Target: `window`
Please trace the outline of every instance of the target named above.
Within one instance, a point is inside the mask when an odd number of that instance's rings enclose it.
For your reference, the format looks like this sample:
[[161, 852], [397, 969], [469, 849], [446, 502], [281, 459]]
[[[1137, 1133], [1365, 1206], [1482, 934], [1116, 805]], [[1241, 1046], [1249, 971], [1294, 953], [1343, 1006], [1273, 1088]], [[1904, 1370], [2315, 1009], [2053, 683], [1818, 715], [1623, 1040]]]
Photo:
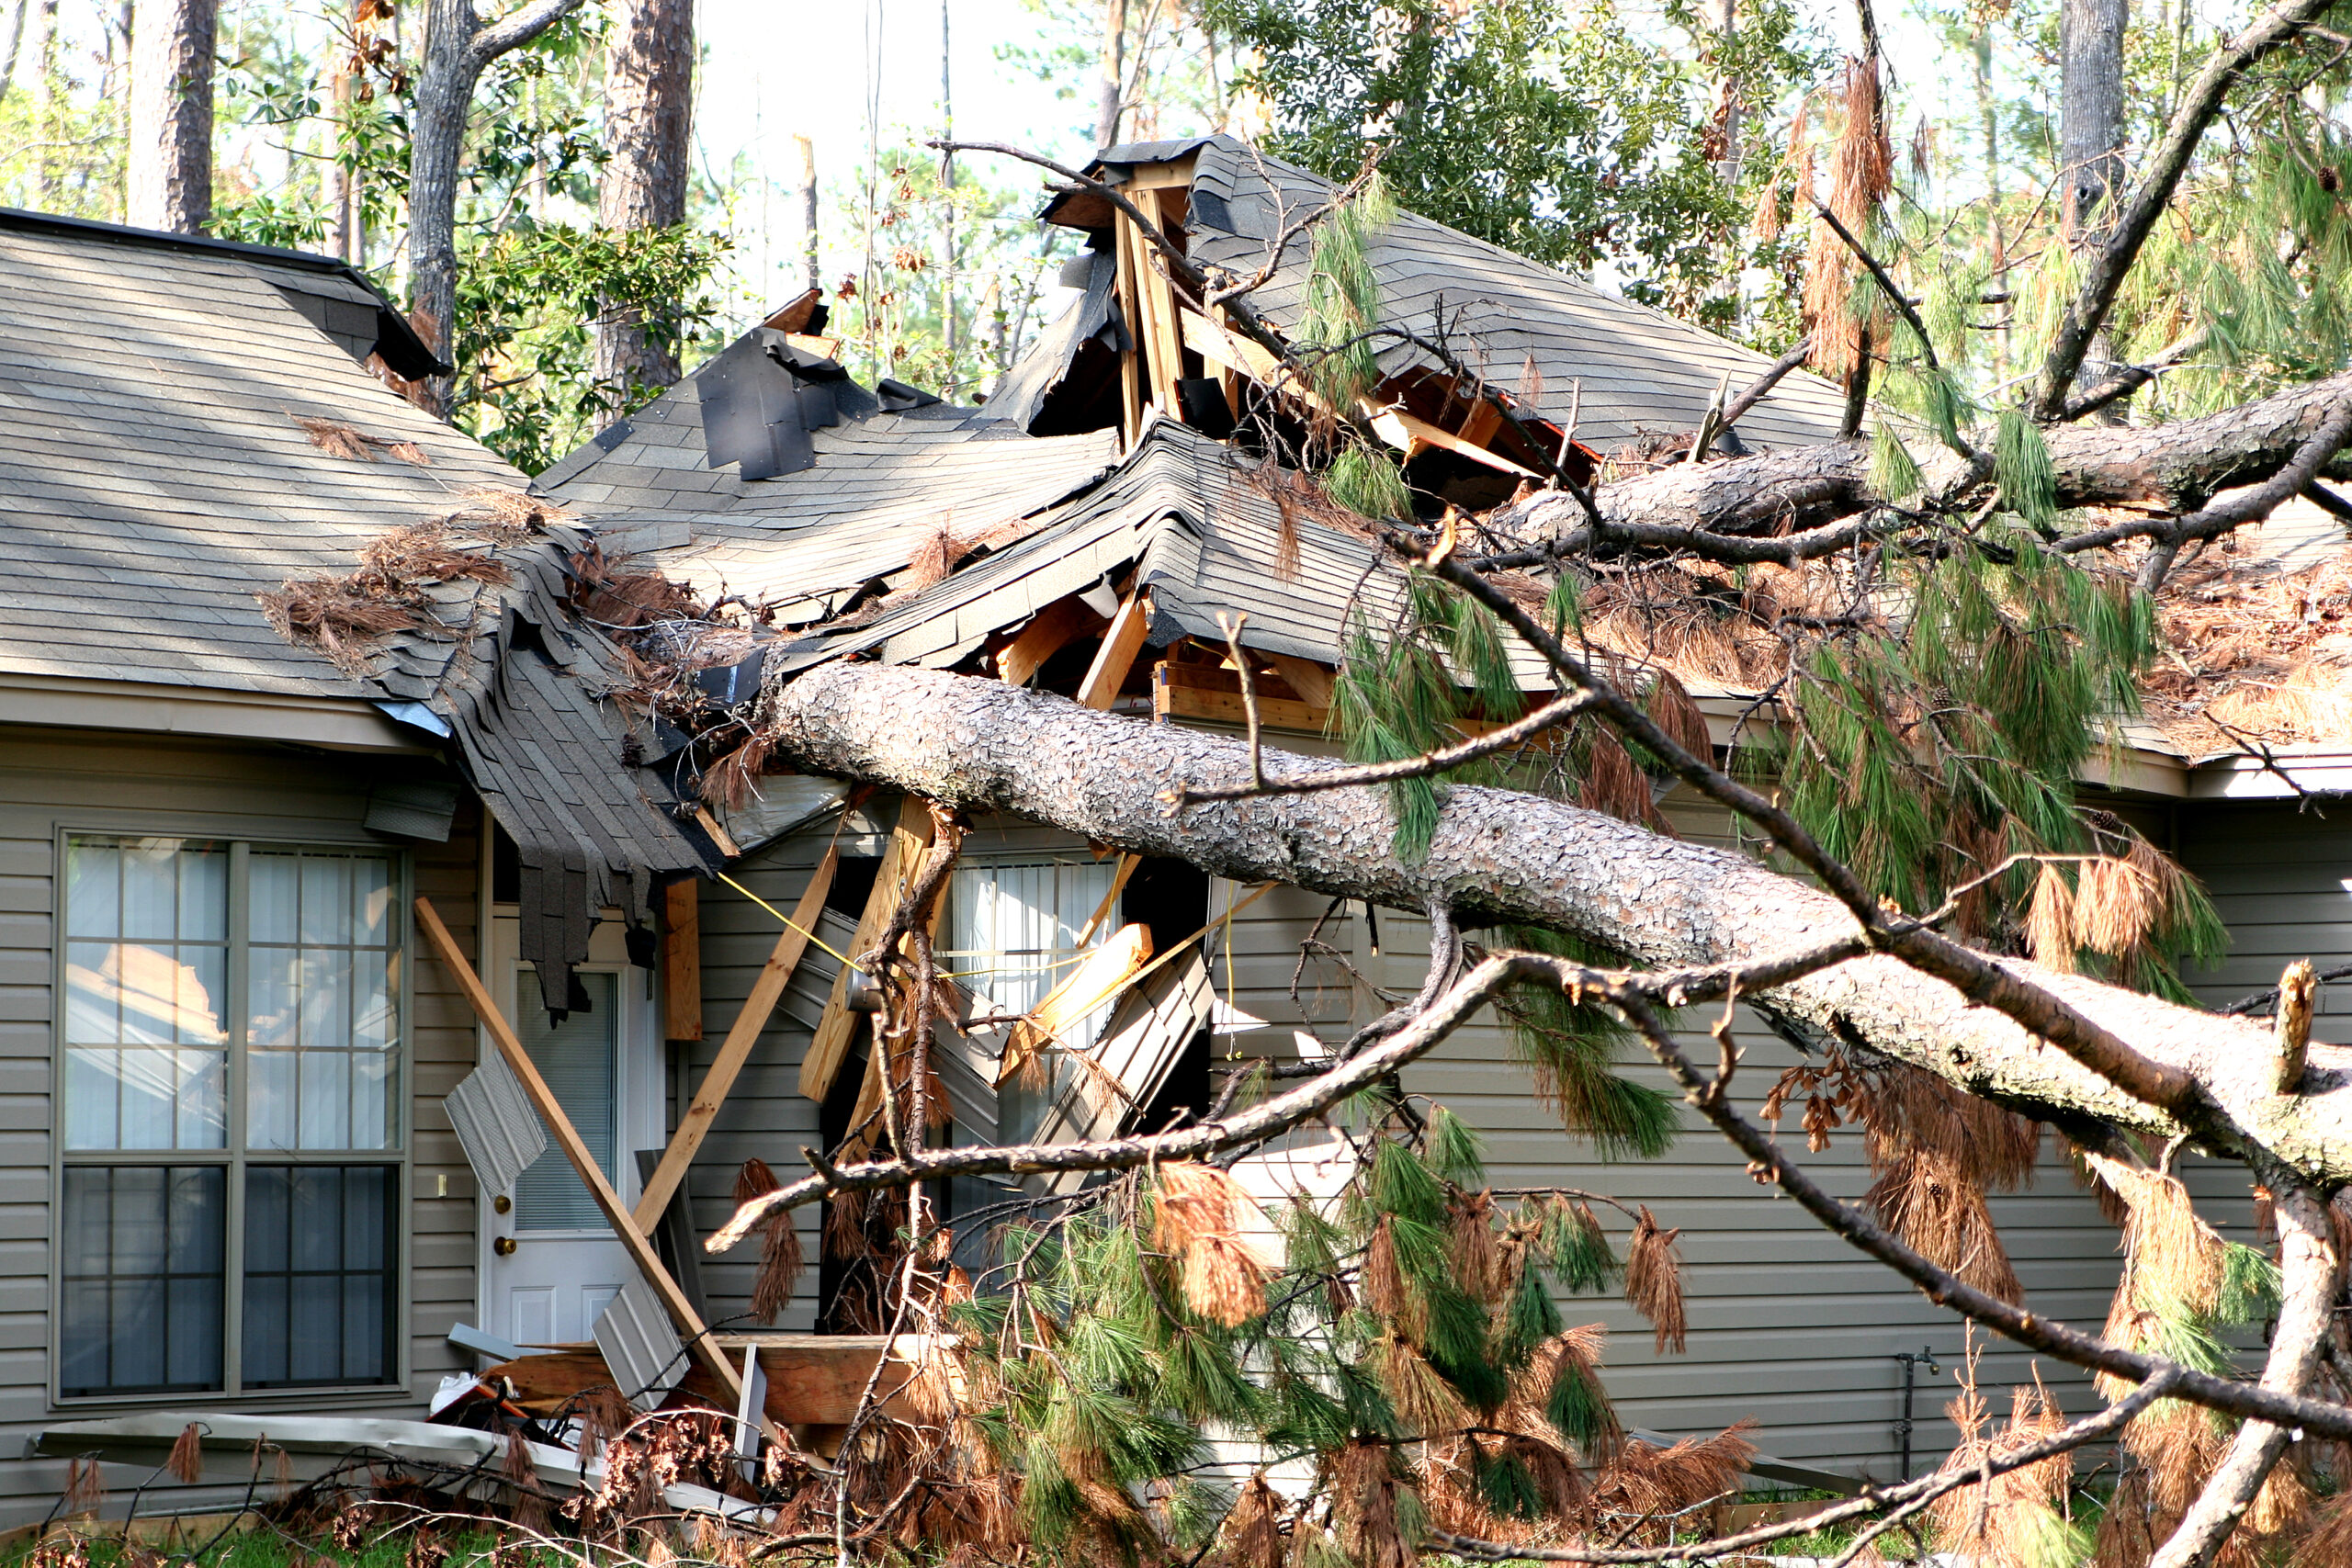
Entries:
[[[1069, 975], [1083, 953], [1078, 939], [1112, 888], [1115, 863], [1075, 859], [1009, 862], [965, 861], [951, 881], [947, 949], [940, 957], [977, 1002], [997, 1015], [1029, 1012]], [[1049, 1082], [1042, 1089], [1010, 1082], [1001, 1089], [999, 1138], [1012, 1143], [1032, 1137], [1063, 1080], [1080, 1071], [1063, 1059], [1049, 1062]], [[1091, 1044], [1113, 1010], [1108, 1003], [1063, 1034], [1064, 1043], [1080, 1050]], [[1118, 922], [1107, 915], [1087, 940], [1087, 949], [1101, 944]]]
[[399, 863], [386, 852], [177, 838], [69, 835], [64, 848], [58, 1393], [64, 1398], [385, 1384], [397, 1379], [399, 1194], [401, 1190]]

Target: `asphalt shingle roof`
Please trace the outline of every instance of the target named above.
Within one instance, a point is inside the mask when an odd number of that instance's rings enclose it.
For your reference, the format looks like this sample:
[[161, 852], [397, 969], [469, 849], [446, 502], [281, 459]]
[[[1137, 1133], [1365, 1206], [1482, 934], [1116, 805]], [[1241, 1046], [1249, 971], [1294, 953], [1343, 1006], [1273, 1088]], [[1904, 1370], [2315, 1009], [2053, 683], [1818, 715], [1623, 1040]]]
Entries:
[[[362, 680], [274, 631], [257, 598], [293, 579], [346, 576], [366, 546], [391, 530], [458, 512], [475, 486], [519, 492], [524, 476], [482, 447], [397, 396], [358, 362], [378, 342], [378, 296], [334, 269], [265, 251], [0, 211], [0, 671], [295, 696], [425, 703], [450, 727], [466, 772], [550, 894], [526, 919], [525, 948], [558, 993], [600, 906], [643, 910], [653, 878], [705, 863], [700, 844], [668, 816], [669, 794], [650, 772], [619, 765], [628, 719], [606, 695], [621, 680], [618, 650], [569, 612], [568, 559], [585, 536], [560, 526], [494, 552], [516, 575], [509, 587], [442, 586], [433, 599], [455, 635], [401, 634], [386, 641]], [[304, 418], [346, 425], [372, 443], [373, 461], [334, 454], [311, 441]], [[386, 448], [408, 442], [428, 461], [406, 463]]]
[[[1365, 247], [1382, 291], [1382, 323], [1449, 343], [1454, 354], [1537, 416], [1564, 423], [1575, 399], [1577, 440], [1602, 452], [1642, 434], [1693, 430], [1727, 375], [1734, 396], [1769, 367], [1768, 358], [1692, 324], [1416, 214], [1401, 211], [1396, 221], [1370, 234]], [[1329, 197], [1332, 183], [1224, 136], [1113, 147], [1096, 155], [1101, 177], [1122, 180], [1136, 166], [1194, 156], [1187, 220], [1191, 255], [1245, 277], [1262, 266], [1272, 238]], [[1813, 445], [1835, 437], [1843, 412], [1840, 390], [1800, 369], [1785, 378], [1736, 427], [1750, 448]], [[1273, 277], [1250, 298], [1255, 310], [1278, 331], [1297, 326], [1313, 247], [1304, 239], [1291, 243]], [[1389, 375], [1415, 366], [1442, 368], [1440, 360], [1409, 344], [1393, 344], [1380, 356]], [[1046, 209], [1050, 220], [1074, 200], [1066, 196]], [[1036, 374], [1017, 365], [1012, 374], [1026, 385]], [[1053, 350], [1059, 341], [1041, 338], [1036, 352]]]

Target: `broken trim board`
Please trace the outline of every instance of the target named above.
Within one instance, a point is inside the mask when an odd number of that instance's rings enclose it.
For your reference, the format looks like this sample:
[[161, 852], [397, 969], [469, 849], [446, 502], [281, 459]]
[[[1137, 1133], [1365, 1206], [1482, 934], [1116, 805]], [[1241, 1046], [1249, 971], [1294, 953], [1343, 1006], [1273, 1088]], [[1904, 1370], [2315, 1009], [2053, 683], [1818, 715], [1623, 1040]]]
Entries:
[[[243, 1483], [251, 1479], [256, 1443], [293, 1453], [340, 1457], [372, 1453], [398, 1462], [474, 1473], [487, 1484], [504, 1486], [500, 1469], [509, 1446], [507, 1436], [432, 1423], [362, 1417], [232, 1414], [179, 1410], [46, 1425], [28, 1444], [29, 1451], [62, 1457], [92, 1454], [119, 1462], [157, 1469], [190, 1424], [198, 1427], [207, 1460], [217, 1453], [224, 1463], [221, 1479]], [[663, 1488], [663, 1498], [673, 1508], [763, 1524], [773, 1517], [772, 1511], [699, 1486], [673, 1483]], [[605, 1471], [600, 1461], [583, 1467], [576, 1452], [547, 1444], [526, 1443], [539, 1481], [568, 1489], [601, 1484]]]

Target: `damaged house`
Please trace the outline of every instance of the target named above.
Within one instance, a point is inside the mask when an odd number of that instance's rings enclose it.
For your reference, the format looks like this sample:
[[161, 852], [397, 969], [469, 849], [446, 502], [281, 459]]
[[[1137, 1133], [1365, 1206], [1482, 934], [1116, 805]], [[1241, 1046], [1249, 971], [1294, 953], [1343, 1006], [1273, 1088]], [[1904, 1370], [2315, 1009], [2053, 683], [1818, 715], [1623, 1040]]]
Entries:
[[[1830, 440], [1846, 411], [1826, 382], [1408, 213], [1366, 243], [1393, 334], [1362, 408], [1333, 410], [1219, 309], [1196, 309], [1117, 208], [1079, 189], [1046, 213], [1084, 237], [1063, 312], [978, 408], [848, 377], [808, 296], [532, 481], [413, 408], [375, 374], [424, 375], [432, 356], [365, 281], [322, 257], [0, 214], [0, 502], [14, 548], [1, 560], [12, 1031], [7, 1429], [47, 1457], [0, 1466], [6, 1507], [38, 1517], [72, 1454], [153, 1467], [194, 1411], [239, 1440], [319, 1416], [318, 1454], [365, 1444], [353, 1421], [414, 1421], [493, 1365], [526, 1407], [594, 1373], [653, 1402], [678, 1386], [818, 1439], [879, 1355], [868, 1265], [802, 1208], [797, 1281], [761, 1301], [758, 1246], [702, 1257], [754, 1159], [790, 1174], [803, 1147], [868, 1138], [883, 1088], [854, 971], [911, 877], [933, 827], [918, 801], [767, 769], [723, 736], [763, 683], [840, 658], [922, 665], [1062, 693], [1091, 707], [1332, 753], [1351, 639], [1393, 617], [1405, 588], [1364, 525], [1233, 432], [1246, 410], [1284, 430], [1361, 417], [1421, 493], [1472, 511], [1611, 463]], [[1244, 1061], [1313, 1062], [1421, 985], [1430, 937], [1420, 918], [1109, 852], [1059, 831], [1005, 818], [974, 823], [933, 936], [959, 992], [937, 1056], [956, 1139], [1055, 1141], [1198, 1115]], [[1764, 1477], [1883, 1479], [1949, 1443], [1935, 1372], [1962, 1351], [1951, 1320], [1745, 1175], [1702, 1130], [1647, 1161], [1565, 1140], [1499, 1020], [1467, 1027], [1403, 1076], [1482, 1131], [1497, 1184], [1603, 1192], [1679, 1233], [1685, 1302], [1676, 1323], [1604, 1299], [1570, 1307], [1611, 1325], [1608, 1387], [1629, 1427], [1679, 1437], [1757, 1417]], [[2209, 884], [2238, 936], [2212, 999], [2272, 983], [2283, 954], [2342, 962], [2352, 941], [2330, 823], [2297, 818], [2282, 773], [2335, 790], [2346, 725], [2314, 697], [2279, 769], [2252, 767], [2195, 728], [2213, 692], [2183, 689], [2085, 784]], [[1113, 149], [1095, 166], [1189, 254], [1267, 279], [1252, 308], [1272, 333], [1300, 330], [1308, 249], [1285, 232], [1331, 195], [1315, 178], [1217, 138]], [[2117, 1280], [2114, 1227], [2061, 1168], [1994, 1201], [2026, 1299], [2066, 1319], [2098, 1321]], [[2283, 513], [2189, 592], [2344, 603], [2341, 531]], [[1620, 649], [1679, 677], [1695, 739], [1728, 746], [1757, 690], [1734, 650], [1653, 648], [1629, 616]], [[1735, 840], [1720, 809], [1642, 777], [1603, 807], [1711, 841]], [[959, 1180], [947, 1201], [979, 1248], [988, 1214], [1055, 1190], [1043, 1175], [1020, 1187]], [[1269, 1189], [1327, 1181], [1339, 1146], [1304, 1133], [1261, 1163]], [[1753, 1020], [1742, 1025], [1759, 1085], [1801, 1056]], [[2278, 651], [2216, 644], [2199, 671], [2225, 685]], [[1872, 1179], [1852, 1142], [1816, 1161], [1849, 1197]], [[1024, 1073], [1039, 1022], [1073, 1050]], [[1984, 1376], [2027, 1380], [2027, 1358], [1997, 1348]]]

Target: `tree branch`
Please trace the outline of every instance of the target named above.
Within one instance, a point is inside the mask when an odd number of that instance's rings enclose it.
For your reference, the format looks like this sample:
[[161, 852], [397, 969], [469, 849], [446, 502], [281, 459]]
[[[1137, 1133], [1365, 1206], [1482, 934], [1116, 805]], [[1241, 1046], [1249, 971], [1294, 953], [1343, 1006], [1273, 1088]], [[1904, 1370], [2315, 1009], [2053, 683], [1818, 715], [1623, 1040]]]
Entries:
[[2199, 141], [2220, 112], [2229, 91], [2246, 70], [2296, 38], [2332, 9], [2333, 0], [2282, 0], [2216, 51], [2183, 95], [2179, 107], [2107, 242], [2091, 256], [2080, 287], [2054, 338], [2030, 408], [2034, 419], [2046, 423], [2061, 417], [2075, 378], [2127, 276], [2181, 180]]
[[1429, 1538], [1450, 1552], [1484, 1562], [1530, 1561], [1593, 1564], [1703, 1562], [1795, 1537], [1812, 1534], [1891, 1509], [1884, 1521], [1890, 1525], [1917, 1512], [1951, 1492], [2019, 1470], [2111, 1436], [2172, 1390], [2177, 1379], [2161, 1371], [2109, 1408], [1961, 1472], [1938, 1472], [1883, 1490], [1872, 1488], [1860, 1497], [1788, 1522], [1762, 1526], [1718, 1539], [1638, 1549], [1526, 1546], [1432, 1530]]
[[[2018, 1343], [2086, 1368], [2143, 1384], [2162, 1373], [2172, 1377], [2176, 1396], [2224, 1414], [2279, 1423], [2328, 1436], [2352, 1438], [2352, 1407], [2314, 1399], [2266, 1382], [2256, 1386], [2193, 1371], [2165, 1359], [2125, 1348], [1980, 1290], [1928, 1261], [1859, 1208], [1833, 1197], [1790, 1160], [1779, 1144], [1747, 1121], [1728, 1100], [1706, 1095], [1707, 1083], [1645, 998], [1630, 988], [1611, 987], [1603, 974], [1594, 971], [1587, 992], [1603, 997], [1629, 1021], [1693, 1107], [1749, 1158], [1751, 1168], [1778, 1184], [1825, 1227], [1909, 1280], [1932, 1302], [1985, 1325]], [[2322, 1247], [2321, 1254], [2332, 1263], [2332, 1248]]]
[[506, 17], [475, 32], [468, 45], [479, 69], [511, 51], [529, 44], [558, 22], [579, 9], [584, 0], [535, 0]]
[[[912, 668], [834, 662], [770, 680], [754, 719], [777, 753], [806, 771], [877, 782], [973, 810], [1002, 811], [1133, 853], [1180, 857], [1215, 874], [1419, 910], [1433, 891], [1448, 897], [1466, 924], [1524, 924], [1571, 933], [1653, 967], [1737, 965], [1788, 950], [1850, 942], [1864, 934], [1849, 905], [1745, 853], [1662, 837], [1605, 815], [1527, 793], [1449, 784], [1427, 852], [1410, 863], [1396, 856], [1386, 790], [1363, 787], [1255, 798], [1169, 813], [1161, 793], [1179, 783], [1229, 784], [1247, 778], [1247, 750], [1234, 739], [1087, 710], [1064, 698], [961, 675]], [[2301, 1094], [2283, 1097], [2257, 1069], [2269, 1059], [2269, 1031], [2075, 976], [1938, 944], [2037, 997], [2064, 998], [2050, 1019], [2020, 1028], [1984, 993], [1925, 980], [1895, 940], [1911, 941], [1872, 900], [1875, 952], [1748, 997], [1813, 1028], [1832, 1032], [2030, 1113], [2075, 1124], [2092, 1119], [2166, 1139], [2185, 1129], [2158, 1101], [2122, 1090], [2036, 1033], [2068, 1013], [2096, 1021], [2095, 1035], [2130, 1039], [2165, 1083], [2187, 1083], [2227, 1110], [2198, 1134], [2217, 1153], [2265, 1148], [2316, 1182], [2352, 1180], [2352, 1052], [2317, 1044]], [[1312, 773], [1321, 763], [1269, 748], [1264, 761], [1275, 778]]]
[[[2281, 1251], [2282, 1301], [2260, 1387], [2282, 1394], [2300, 1395], [2317, 1371], [2328, 1339], [2332, 1304], [2337, 1289], [2337, 1261], [2328, 1205], [2292, 1177], [2279, 1172], [2266, 1181], [2275, 1195]], [[2172, 1536], [2153, 1557], [2148, 1568], [2207, 1568], [2239, 1524], [2294, 1434], [2287, 1425], [2252, 1419], [2243, 1426]]]

